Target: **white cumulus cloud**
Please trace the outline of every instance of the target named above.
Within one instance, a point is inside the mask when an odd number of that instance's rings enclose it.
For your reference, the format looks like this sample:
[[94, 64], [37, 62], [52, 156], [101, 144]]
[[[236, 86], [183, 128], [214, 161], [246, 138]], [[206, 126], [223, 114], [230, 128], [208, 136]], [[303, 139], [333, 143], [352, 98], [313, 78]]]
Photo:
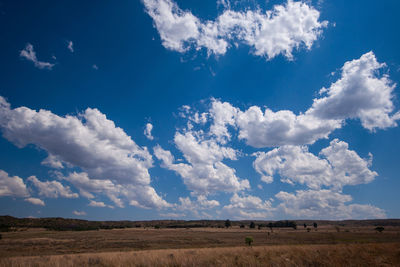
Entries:
[[253, 106], [243, 111], [226, 102], [221, 102], [214, 99], [209, 112], [211, 118], [213, 118], [212, 132], [217, 138], [230, 139], [228, 125], [239, 131], [238, 138], [246, 141], [248, 145], [259, 148], [264, 147], [274, 147], [286, 145], [297, 145], [312, 144], [319, 139], [328, 137], [331, 132], [342, 127], [346, 119], [359, 119], [363, 127], [369, 130], [384, 129], [397, 126], [397, 122], [400, 118], [400, 112], [394, 113], [393, 92], [395, 85], [386, 74], [381, 75], [378, 71], [386, 65], [377, 62], [375, 55], [369, 52], [354, 60], [345, 63], [342, 69], [341, 78], [329, 87], [321, 89], [319, 93], [327, 95], [313, 100], [312, 106], [304, 113], [296, 114], [289, 110], [273, 111], [267, 108], [263, 111], [259, 106]]
[[396, 120], [400, 119], [400, 113], [391, 115], [394, 109], [393, 101], [393, 91], [396, 85], [389, 78], [387, 74], [379, 75], [379, 70], [386, 66], [384, 63], [379, 63], [376, 58], [373, 52], [368, 52], [357, 59], [346, 62], [342, 68], [342, 74], [340, 79], [334, 83], [328, 88], [322, 88], [319, 93], [327, 95], [314, 100], [312, 107], [307, 112], [307, 114], [313, 115], [321, 119], [336, 119], [343, 120], [349, 118], [359, 118], [364, 128], [371, 130], [380, 129], [397, 126]]
[[[68, 115], [64, 117], [59, 116], [47, 110], [36, 111], [25, 107], [11, 109], [10, 105], [4, 98], [0, 97], [0, 128], [5, 138], [21, 148], [29, 144], [33, 144], [46, 151], [57, 162], [61, 162], [71, 166], [81, 168], [90, 179], [86, 184], [90, 184], [92, 180], [111, 182], [116, 186], [126, 185], [130, 188], [129, 201], [143, 207], [159, 207], [168, 206], [168, 203], [161, 199], [150, 185], [150, 177], [148, 169], [152, 167], [153, 162], [152, 157], [146, 147], [140, 147], [120, 128], [115, 126], [114, 122], [110, 120], [98, 110], [89, 108], [77, 116]], [[54, 166], [60, 167], [58, 163]]]
[[197, 218], [209, 218], [210, 215], [206, 212], [206, 210], [210, 210], [220, 206], [220, 203], [216, 200], [211, 200], [207, 199], [207, 197], [203, 195], [197, 196], [197, 199], [195, 200], [190, 199], [190, 197], [179, 197], [179, 204], [175, 204], [175, 205], [173, 209], [178, 211], [185, 217], [189, 215], [193, 216]]
[[39, 180], [38, 180], [36, 176], [31, 176], [27, 178], [27, 181], [31, 182], [38, 190], [40, 196], [46, 197], [49, 198], [57, 198], [61, 197], [66, 198], [77, 198], [80, 196], [76, 193], [73, 193], [70, 188], [69, 186], [65, 186], [59, 182], [57, 181], [49, 181], [43, 182]]
[[224, 159], [237, 160], [237, 152], [231, 148], [222, 146], [212, 139], [205, 138], [201, 133], [189, 131], [185, 133], [176, 132], [174, 140], [177, 147], [182, 153], [187, 163], [175, 163], [174, 157], [170, 151], [166, 151], [159, 146], [154, 147], [154, 155], [162, 161], [162, 167], [172, 170], [179, 174], [182, 178], [185, 184], [194, 194], [199, 195], [215, 194], [219, 192], [236, 192], [250, 187], [248, 180], [242, 179], [236, 176], [235, 170], [222, 162]]
[[0, 197], [8, 196], [15, 197], [27, 197], [30, 195], [28, 190], [22, 178], [21, 178], [17, 176], [9, 176], [7, 172], [0, 170]]
[[308, 218], [317, 219], [335, 219], [339, 220], [346, 219], [360, 219], [387, 218], [384, 210], [368, 204], [360, 205], [362, 204], [346, 204], [352, 200], [351, 196], [328, 190], [299, 190], [294, 193], [280, 192], [275, 197], [283, 202], [278, 206], [278, 210], [291, 217], [304, 219]]
[[268, 200], [264, 201], [258, 197], [249, 195], [240, 196], [235, 193], [230, 200], [230, 204], [223, 207], [222, 212], [223, 216], [239, 220], [244, 219], [266, 219], [271, 217], [273, 213], [274, 209], [271, 202]]
[[297, 183], [306, 185], [311, 188], [316, 189], [323, 187], [329, 187], [340, 190], [344, 185], [350, 185], [365, 184], [373, 181], [378, 174], [368, 168], [371, 161], [360, 158], [356, 152], [348, 149], [348, 143], [334, 139], [327, 148], [322, 149], [320, 153], [320, 157], [309, 152], [307, 146], [283, 146], [272, 150], [268, 152], [257, 152], [257, 157], [253, 164], [256, 171], [262, 175], [262, 181], [269, 183], [273, 181], [273, 176], [278, 175], [281, 177], [281, 181], [293, 184]]
[[213, 21], [203, 21], [188, 11], [182, 10], [173, 0], [142, 0], [148, 13], [152, 18], [165, 48], [180, 52], [184, 52], [192, 47], [197, 50], [205, 48], [209, 54], [221, 55], [226, 53], [231, 44], [239, 42], [250, 46], [254, 54], [270, 59], [281, 54], [291, 59], [293, 50], [303, 46], [309, 49], [322, 33], [322, 29], [328, 25], [326, 21], [319, 21], [320, 12], [303, 2], [289, 0], [285, 5], [275, 5], [273, 10], [263, 12], [259, 10], [248, 10], [239, 12], [231, 10], [225, 2], [222, 3], [227, 9]]

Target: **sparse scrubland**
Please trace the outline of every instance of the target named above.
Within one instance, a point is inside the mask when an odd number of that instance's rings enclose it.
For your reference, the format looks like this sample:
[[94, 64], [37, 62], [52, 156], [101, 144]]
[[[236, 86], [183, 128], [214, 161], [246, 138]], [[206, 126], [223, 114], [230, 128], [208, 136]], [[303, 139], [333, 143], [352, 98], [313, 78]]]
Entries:
[[[146, 225], [140, 227], [133, 223], [133, 228], [112, 229], [108, 230], [104, 229], [87, 231], [57, 231], [37, 227], [3, 227], [2, 238], [0, 242], [0, 266], [400, 266], [400, 227], [397, 221], [386, 220], [371, 222], [361, 221], [339, 222], [326, 222], [318, 221], [318, 226], [314, 227], [313, 222], [297, 221], [297, 227], [280, 227], [286, 225], [281, 223], [272, 224], [256, 222], [257, 227], [250, 228], [251, 221], [230, 222], [231, 226], [225, 221], [218, 222], [224, 227], [186, 227], [168, 228], [165, 222], [154, 222], [154, 226]], [[197, 226], [198, 222], [188, 222]], [[254, 241], [248, 242], [249, 236]]]
[[0, 260], [0, 266], [78, 266], [400, 266], [400, 244], [395, 242], [390, 244], [366, 244], [312, 245], [294, 245], [247, 247], [212, 248], [190, 249], [174, 249], [120, 252], [111, 252], [80, 254], [74, 254], [50, 256], [22, 257], [7, 258]]

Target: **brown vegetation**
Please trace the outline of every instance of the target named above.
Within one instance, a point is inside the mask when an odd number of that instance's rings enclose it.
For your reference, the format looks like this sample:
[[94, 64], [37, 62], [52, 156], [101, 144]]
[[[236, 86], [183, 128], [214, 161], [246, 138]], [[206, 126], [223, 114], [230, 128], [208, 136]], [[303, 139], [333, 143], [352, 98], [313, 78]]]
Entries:
[[332, 226], [320, 226], [317, 232], [313, 229], [309, 232], [305, 229], [296, 229], [289, 228], [271, 230], [267, 229], [262, 230], [235, 227], [227, 228], [163, 229], [136, 228], [90, 231], [51, 231], [39, 228], [27, 229], [20, 229], [16, 231], [2, 233], [3, 237], [0, 241], [0, 257], [65, 254], [78, 253], [142, 250], [161, 249], [222, 247], [245, 246], [244, 238], [251, 235], [254, 239], [253, 246], [272, 245], [305, 244], [336, 244], [400, 242], [400, 227], [386, 227], [382, 233], [377, 232], [374, 227], [364, 227], [344, 228], [339, 232]]
[[[265, 227], [249, 228], [250, 222], [231, 222], [231, 227], [225, 228], [226, 221], [212, 221], [216, 224], [222, 223], [223, 227], [207, 227], [199, 228], [197, 224], [211, 221], [184, 222], [179, 220], [179, 225], [192, 224], [196, 228], [168, 228], [167, 225], [176, 225], [178, 221], [159, 221], [147, 222], [140, 227], [107, 230], [83, 231], [66, 231], [65, 227], [69, 224], [91, 226], [93, 222], [55, 219], [42, 219], [41, 223], [50, 224], [64, 229], [64, 231], [57, 231], [41, 228], [22, 227], [23, 224], [8, 224], [6, 232], [2, 232], [0, 243], [0, 266], [105, 266], [250, 266], [365, 266], [369, 265], [380, 266], [400, 266], [400, 228], [395, 221], [378, 221], [386, 226], [382, 232], [377, 231], [376, 221], [367, 224], [363, 221], [353, 221], [347, 224], [335, 222], [329, 224], [318, 220], [318, 228], [313, 228], [313, 222], [296, 223], [302, 227], [293, 228]], [[94, 222], [106, 226], [110, 224], [118, 226], [121, 222]], [[245, 244], [246, 237], [252, 237], [254, 241], [250, 247]], [[147, 225], [157, 222], [159, 229]], [[124, 224], [133, 224], [139, 222], [122, 222]], [[36, 227], [40, 226], [37, 221], [33, 221]], [[254, 223], [258, 226], [263, 225], [259, 222]], [[279, 221], [276, 225], [282, 225]], [[306, 223], [306, 229], [302, 224]]]
[[84, 254], [49, 256], [23, 257], [8, 258], [0, 260], [0, 266], [81, 266], [400, 266], [400, 248], [399, 243], [394, 243], [390, 244], [370, 244], [328, 245], [296, 245], [248, 247], [222, 248], [213, 249], [209, 248], [197, 249], [177, 249], [155, 250], [128, 252], [110, 252], [91, 254]]

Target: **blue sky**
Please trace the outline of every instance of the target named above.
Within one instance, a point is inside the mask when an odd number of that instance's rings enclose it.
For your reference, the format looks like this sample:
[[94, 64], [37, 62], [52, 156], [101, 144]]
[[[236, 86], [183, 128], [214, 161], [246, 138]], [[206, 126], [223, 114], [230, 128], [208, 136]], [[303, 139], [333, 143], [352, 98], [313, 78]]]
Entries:
[[399, 100], [400, 62], [398, 26], [400, 22], [396, 12], [400, 7], [399, 1], [325, 1], [315, 1], [143, 0], [93, 3], [78, 1], [58, 2], [0, 1], [0, 8], [0, 132], [0, 213], [23, 217], [43, 217], [58, 216], [98, 220], [187, 219], [294, 219], [298, 218], [333, 219], [398, 218], [400, 214], [398, 188], [399, 118]]

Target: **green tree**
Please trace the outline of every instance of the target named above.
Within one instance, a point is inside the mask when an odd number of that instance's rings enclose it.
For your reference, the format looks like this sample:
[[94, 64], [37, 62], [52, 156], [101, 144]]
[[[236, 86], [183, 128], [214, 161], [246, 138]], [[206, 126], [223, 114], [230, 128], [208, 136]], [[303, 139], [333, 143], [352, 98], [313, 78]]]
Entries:
[[225, 222], [225, 227], [227, 228], [231, 227], [231, 223], [229, 219], [228, 218]]
[[317, 228], [317, 223], [315, 222], [314, 221], [313, 226], [316, 230]]
[[249, 236], [245, 238], [245, 242], [248, 246], [252, 246], [251, 245], [254, 241], [253, 237]]
[[253, 222], [251, 222], [249, 226], [250, 228], [254, 229], [255, 227], [255, 223]]

